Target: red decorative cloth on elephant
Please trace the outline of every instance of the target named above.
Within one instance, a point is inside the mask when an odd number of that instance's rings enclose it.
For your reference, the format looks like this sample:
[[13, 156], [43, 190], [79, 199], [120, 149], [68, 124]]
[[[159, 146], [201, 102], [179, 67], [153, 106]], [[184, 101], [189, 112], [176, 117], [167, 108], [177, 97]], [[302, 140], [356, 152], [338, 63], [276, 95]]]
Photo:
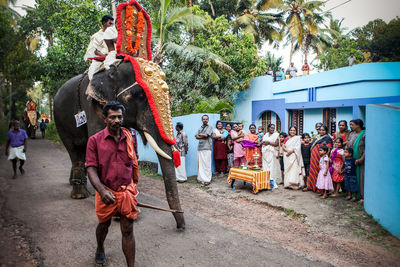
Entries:
[[105, 205], [96, 191], [96, 213], [100, 222], [105, 222], [118, 212], [122, 215], [128, 218], [135, 219], [137, 215], [136, 201], [136, 197], [138, 193], [136, 186], [138, 179], [138, 168], [137, 159], [133, 149], [133, 141], [131, 136], [129, 130], [123, 128], [119, 142], [116, 142], [109, 132], [107, 127], [101, 131], [90, 137], [88, 141], [86, 155], [86, 167], [96, 167], [101, 182], [107, 187], [107, 189], [115, 195], [116, 200], [115, 204]]

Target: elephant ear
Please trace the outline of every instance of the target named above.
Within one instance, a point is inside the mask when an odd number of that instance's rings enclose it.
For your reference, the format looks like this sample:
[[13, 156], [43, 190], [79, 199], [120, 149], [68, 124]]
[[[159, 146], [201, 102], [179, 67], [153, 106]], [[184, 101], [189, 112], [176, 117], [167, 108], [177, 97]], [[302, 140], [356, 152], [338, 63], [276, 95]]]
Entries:
[[145, 93], [155, 121], [161, 136], [166, 143], [171, 145], [175, 144], [175, 139], [173, 129], [170, 105], [170, 99], [168, 86], [164, 80], [165, 76], [159, 65], [151, 61], [140, 58], [135, 58], [131, 56], [126, 56], [124, 60], [126, 61], [130, 61], [134, 70], [137, 83], [141, 86]]
[[146, 11], [138, 4], [136, 0], [132, 0], [127, 3], [121, 3], [117, 8], [117, 23], [118, 35], [116, 48], [119, 55], [120, 54], [129, 55], [143, 58], [148, 60], [152, 60], [151, 41], [151, 37], [152, 29], [150, 17]]

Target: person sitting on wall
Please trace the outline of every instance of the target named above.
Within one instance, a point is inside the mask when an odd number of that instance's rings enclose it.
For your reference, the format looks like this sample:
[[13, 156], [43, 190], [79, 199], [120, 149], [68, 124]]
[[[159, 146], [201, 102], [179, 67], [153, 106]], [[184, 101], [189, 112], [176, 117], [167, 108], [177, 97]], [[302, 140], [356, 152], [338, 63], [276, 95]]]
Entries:
[[310, 68], [307, 62], [308, 61], [305, 61], [303, 66], [302, 67], [302, 73], [303, 71], [302, 75], [304, 76], [309, 75]]
[[369, 48], [365, 48], [365, 52], [363, 54], [363, 63], [367, 63], [371, 62], [371, 54], [369, 50]]
[[356, 57], [355, 59], [354, 53], [350, 53], [350, 57], [349, 55], [348, 60], [349, 66], [351, 66], [355, 65]]
[[276, 81], [281, 81], [282, 80], [283, 72], [282, 72], [280, 67], [278, 67], [276, 74]]
[[287, 70], [287, 71], [290, 75], [290, 78], [293, 78], [297, 76], [297, 68], [295, 67], [293, 61], [290, 65], [290, 66]]

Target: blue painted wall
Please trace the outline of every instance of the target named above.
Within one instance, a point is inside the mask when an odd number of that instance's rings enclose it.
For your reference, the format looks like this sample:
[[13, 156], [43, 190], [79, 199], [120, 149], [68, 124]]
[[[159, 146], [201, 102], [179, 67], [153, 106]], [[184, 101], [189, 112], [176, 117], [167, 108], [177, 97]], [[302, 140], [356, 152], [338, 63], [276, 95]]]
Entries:
[[[202, 124], [201, 120], [202, 114], [190, 114], [192, 115], [181, 116], [172, 118], [172, 122], [174, 126], [174, 130], [177, 122], [182, 122], [184, 125], [184, 130], [188, 136], [189, 149], [188, 154], [186, 157], [186, 166], [187, 176], [197, 175], [197, 150], [198, 142], [196, 138], [195, 140], [195, 135]], [[144, 146], [142, 140], [140, 136], [138, 136], [138, 145], [139, 161], [147, 161], [154, 162], [158, 163], [158, 158], [156, 154], [150, 145]], [[219, 114], [207, 114], [209, 117], [209, 124], [214, 128], [217, 121], [221, 119]], [[160, 165], [158, 171], [161, 175], [161, 170]], [[214, 172], [214, 166], [212, 166], [213, 170]]]
[[245, 121], [247, 125], [252, 122], [258, 122], [263, 111], [271, 110], [278, 114], [282, 122], [282, 131], [287, 129], [288, 109], [305, 109], [304, 131], [311, 131], [315, 122], [322, 121], [322, 108], [337, 108], [337, 121], [344, 119], [349, 120], [355, 118], [365, 119], [365, 104], [378, 104], [400, 102], [400, 62], [391, 62], [389, 63], [365, 63], [310, 75], [272, 83], [272, 78], [268, 76], [258, 77], [252, 80], [251, 87], [247, 90], [239, 93], [235, 100], [235, 120]]
[[366, 110], [366, 120], [368, 123], [366, 130], [365, 189], [365, 198], [364, 205], [366, 212], [373, 216], [377, 221], [394, 235], [400, 238], [400, 178], [399, 163], [400, 147], [399, 143], [400, 137], [400, 108], [395, 106], [387, 107], [380, 105], [367, 105]]

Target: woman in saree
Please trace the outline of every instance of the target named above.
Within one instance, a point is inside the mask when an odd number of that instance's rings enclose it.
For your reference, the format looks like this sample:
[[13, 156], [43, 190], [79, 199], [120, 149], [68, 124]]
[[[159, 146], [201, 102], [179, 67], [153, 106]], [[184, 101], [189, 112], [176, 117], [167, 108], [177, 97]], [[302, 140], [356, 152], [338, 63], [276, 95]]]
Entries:
[[293, 126], [289, 128], [289, 138], [283, 146], [284, 154], [284, 173], [285, 177], [284, 182], [284, 188], [299, 189], [304, 186], [304, 182], [303, 178], [305, 174], [303, 166], [303, 161], [301, 151], [301, 140], [300, 136], [297, 136], [297, 128]]
[[[251, 133], [246, 134], [243, 140], [247, 140], [251, 142], [243, 142], [242, 143], [243, 147], [245, 147], [245, 157], [247, 162], [250, 167], [255, 167], [255, 161], [254, 156], [256, 153], [260, 157], [261, 155], [260, 146], [261, 142], [259, 141], [258, 140], [258, 136], [259, 137], [256, 131], [256, 126], [252, 123], [249, 128], [250, 132]], [[258, 164], [260, 163], [260, 159], [259, 158]], [[248, 144], [244, 146], [244, 143]]]
[[217, 121], [216, 126], [212, 134], [212, 138], [214, 139], [214, 144], [213, 148], [214, 150], [214, 154], [215, 168], [217, 173], [221, 174], [221, 175], [225, 173], [227, 169], [227, 148], [225, 139], [228, 135], [227, 131], [223, 128], [223, 125], [221, 121]]
[[365, 149], [365, 130], [363, 121], [359, 119], [350, 121], [350, 127], [352, 131], [349, 136], [347, 147], [352, 148], [354, 152], [353, 157], [355, 160], [356, 169], [357, 181], [359, 187], [359, 191], [357, 194], [357, 199], [363, 199], [364, 191], [364, 171]]
[[328, 129], [326, 125], [321, 125], [319, 129], [318, 135], [314, 138], [311, 144], [311, 150], [310, 167], [309, 176], [307, 182], [307, 188], [304, 188], [303, 191], [311, 190], [315, 192], [318, 191], [316, 184], [318, 176], [319, 170], [319, 163], [320, 159], [319, 148], [320, 146], [325, 145], [330, 149], [333, 147], [333, 142], [331, 138], [327, 133]]
[[344, 120], [340, 120], [338, 124], [339, 131], [334, 133], [333, 138], [333, 140], [336, 140], [338, 138], [342, 138], [343, 140], [343, 147], [346, 147], [348, 141], [348, 137], [350, 133], [350, 132], [348, 129], [347, 121]]
[[279, 159], [279, 133], [275, 132], [275, 124], [269, 124], [267, 128], [267, 133], [263, 135], [262, 144], [262, 165], [264, 170], [270, 170], [270, 178], [274, 180], [277, 185], [281, 182], [281, 173]]

